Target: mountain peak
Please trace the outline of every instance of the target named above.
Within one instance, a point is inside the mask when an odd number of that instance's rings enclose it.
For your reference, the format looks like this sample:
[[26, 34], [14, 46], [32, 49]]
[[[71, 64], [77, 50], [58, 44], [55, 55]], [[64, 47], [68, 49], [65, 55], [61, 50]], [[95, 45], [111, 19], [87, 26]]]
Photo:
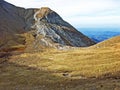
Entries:
[[42, 18], [48, 15], [52, 10], [48, 7], [43, 7], [37, 11], [37, 13], [36, 17], [38, 18]]
[[[16, 47], [21, 46], [22, 46], [23, 49], [23, 46], [27, 47], [31, 47], [36, 50], [39, 49], [41, 49], [41, 47], [56, 47], [67, 46], [82, 47], [89, 46], [95, 44], [94, 41], [93, 41], [78, 31], [71, 25], [65, 21], [54, 11], [47, 7], [43, 7], [39, 9], [26, 9], [17, 7], [11, 4], [4, 1], [5, 0], [0, 0], [0, 2], [1, 2], [5, 3], [1, 5], [0, 6], [2, 6], [0, 9], [1, 13], [0, 20], [0, 49]], [[56, 46], [57, 45], [59, 46]]]
[[49, 11], [52, 10], [48, 7], [41, 7], [41, 11]]

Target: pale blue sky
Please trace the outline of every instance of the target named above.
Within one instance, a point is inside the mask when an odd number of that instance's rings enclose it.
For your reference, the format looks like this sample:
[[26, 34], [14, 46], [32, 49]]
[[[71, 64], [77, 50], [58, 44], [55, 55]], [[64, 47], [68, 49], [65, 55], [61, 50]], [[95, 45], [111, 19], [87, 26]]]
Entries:
[[98, 27], [96, 28], [103, 27], [120, 28], [120, 0], [5, 0], [17, 6], [28, 8], [38, 8], [46, 6], [51, 8], [53, 10], [57, 12], [62, 18], [70, 23], [77, 28], [85, 27], [89, 28], [90, 27]]

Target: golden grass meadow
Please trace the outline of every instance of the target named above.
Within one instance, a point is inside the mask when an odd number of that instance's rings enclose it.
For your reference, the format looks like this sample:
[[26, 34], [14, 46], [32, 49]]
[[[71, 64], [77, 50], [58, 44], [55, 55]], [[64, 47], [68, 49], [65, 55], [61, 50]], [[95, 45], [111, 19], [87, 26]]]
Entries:
[[[41, 52], [35, 52], [27, 53], [27, 52], [15, 54], [16, 53], [9, 54], [5, 57], [1, 59], [0, 68], [0, 90], [120, 90], [120, 48], [120, 44], [116, 42], [108, 46], [107, 44], [113, 40], [115, 39], [113, 37], [113, 39], [106, 41], [105, 41], [98, 45], [102, 46], [103, 43], [104, 47], [100, 47], [96, 45], [90, 47], [82, 48], [76, 48], [63, 50], [51, 49], [50, 48], [45, 50]], [[116, 37], [116, 40], [119, 39], [119, 37]], [[107, 43], [105, 47], [104, 43]]]

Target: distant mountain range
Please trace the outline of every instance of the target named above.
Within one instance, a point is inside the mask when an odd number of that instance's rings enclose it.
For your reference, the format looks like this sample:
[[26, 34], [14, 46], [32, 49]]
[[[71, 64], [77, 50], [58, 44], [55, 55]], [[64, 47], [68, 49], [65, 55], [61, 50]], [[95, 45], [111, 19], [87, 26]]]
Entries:
[[120, 34], [120, 30], [115, 28], [82, 28], [78, 30], [80, 31], [84, 34], [91, 38], [93, 40], [98, 43], [99, 42], [106, 40], [115, 36], [119, 36]]

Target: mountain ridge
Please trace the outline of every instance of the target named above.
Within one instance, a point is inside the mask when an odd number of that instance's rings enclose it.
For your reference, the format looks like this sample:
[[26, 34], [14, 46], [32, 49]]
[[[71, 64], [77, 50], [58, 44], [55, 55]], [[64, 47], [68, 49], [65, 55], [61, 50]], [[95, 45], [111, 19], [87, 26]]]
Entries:
[[[49, 8], [47, 7], [43, 7], [39, 9], [28, 9], [17, 7], [3, 0], [2, 0], [0, 4], [0, 12], [1, 10], [0, 19], [1, 19], [0, 24], [0, 29], [1, 35], [0, 46], [2, 45], [3, 47], [1, 48], [8, 48], [12, 46], [16, 46], [15, 47], [19, 45], [22, 46], [28, 47], [30, 46], [26, 46], [26, 41], [30, 41], [30, 39], [28, 38], [29, 40], [26, 40], [27, 37], [25, 36], [32, 36], [30, 37], [35, 39], [29, 43], [29, 45], [34, 43], [35, 44], [31, 46], [34, 47], [34, 45], [38, 48], [43, 45], [43, 46], [48, 47], [56, 47], [56, 43], [58, 47], [59, 46], [67, 46], [65, 45], [76, 47], [84, 47], [89, 46], [95, 44], [95, 42], [90, 39], [86, 36], [82, 34], [82, 33], [78, 31], [71, 25], [65, 21], [55, 12]], [[23, 34], [31, 34], [29, 35], [23, 36], [25, 35]], [[31, 33], [28, 33], [29, 32]]]

